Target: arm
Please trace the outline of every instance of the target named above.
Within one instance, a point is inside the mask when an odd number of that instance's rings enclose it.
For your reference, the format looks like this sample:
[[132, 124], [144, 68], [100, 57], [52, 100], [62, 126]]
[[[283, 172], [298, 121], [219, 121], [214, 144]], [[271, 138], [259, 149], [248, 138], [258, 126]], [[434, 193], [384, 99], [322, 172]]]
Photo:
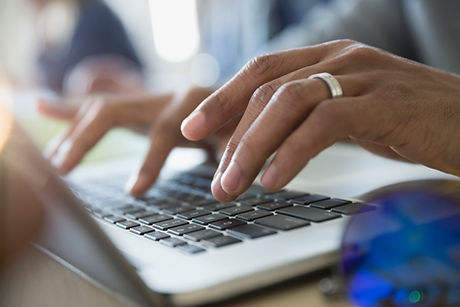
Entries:
[[[261, 179], [261, 183], [271, 191], [284, 187], [315, 156], [336, 142], [350, 139], [369, 151], [387, 157], [404, 159], [456, 175], [460, 175], [460, 144], [457, 137], [460, 126], [458, 118], [460, 111], [460, 76], [432, 68], [353, 41], [339, 40], [331, 42], [258, 57], [251, 61], [226, 84], [206, 99], [182, 124], [183, 135], [190, 140], [200, 140], [213, 133], [231, 119], [242, 116], [228, 143], [213, 181], [212, 188], [214, 196], [221, 201], [231, 201], [247, 189], [273, 153], [274, 157]], [[328, 72], [336, 76], [344, 91], [343, 97], [332, 99], [328, 89], [321, 80], [308, 78], [315, 73]]]
[[336, 0], [329, 4], [319, 5], [311, 10], [300, 24], [286, 29], [264, 46], [262, 52], [273, 52], [285, 49], [317, 44], [327, 41], [346, 38], [356, 40], [366, 44], [381, 48], [404, 57], [413, 58], [413, 51], [411, 45], [410, 34], [407, 28], [403, 6], [400, 0]]

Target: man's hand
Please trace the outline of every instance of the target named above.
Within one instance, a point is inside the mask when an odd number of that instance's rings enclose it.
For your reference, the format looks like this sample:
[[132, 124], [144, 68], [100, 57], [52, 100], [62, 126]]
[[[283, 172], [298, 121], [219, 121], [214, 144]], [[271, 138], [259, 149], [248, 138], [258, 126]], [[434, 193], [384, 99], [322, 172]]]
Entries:
[[[210, 138], [197, 144], [187, 141], [181, 134], [180, 125], [184, 118], [201, 102], [212, 93], [212, 89], [194, 88], [182, 94], [175, 94], [153, 95], [130, 98], [89, 98], [77, 109], [70, 109], [63, 106], [63, 104], [43, 101], [39, 102], [39, 110], [43, 113], [54, 118], [70, 120], [71, 124], [69, 129], [50, 156], [52, 164], [63, 174], [70, 172], [81, 160], [88, 151], [113, 127], [122, 126], [144, 131], [150, 128], [150, 147], [138, 174], [127, 184], [127, 188], [132, 195], [140, 196], [154, 183], [161, 169], [171, 150], [177, 146], [201, 146], [207, 149], [219, 149], [212, 146], [221, 144]], [[237, 122], [233, 122], [231, 127], [219, 131], [216, 136], [223, 140], [222, 144], [226, 144]]]
[[[261, 178], [262, 185], [271, 190], [276, 190], [287, 184], [313, 157], [337, 141], [351, 139], [369, 151], [388, 157], [413, 161], [447, 172], [460, 175], [460, 142], [457, 135], [460, 130], [460, 77], [419, 64], [353, 41], [344, 40], [257, 57], [249, 62], [237, 75], [203, 102], [182, 124], [183, 135], [188, 139], [194, 141], [203, 139], [233, 119], [243, 116], [229, 142], [214, 178], [212, 189], [215, 197], [222, 201], [229, 201], [235, 198], [249, 187], [269, 157], [276, 152], [274, 158]], [[327, 71], [335, 76], [343, 88], [344, 97], [330, 100], [330, 92], [321, 79], [306, 79], [311, 75]]]

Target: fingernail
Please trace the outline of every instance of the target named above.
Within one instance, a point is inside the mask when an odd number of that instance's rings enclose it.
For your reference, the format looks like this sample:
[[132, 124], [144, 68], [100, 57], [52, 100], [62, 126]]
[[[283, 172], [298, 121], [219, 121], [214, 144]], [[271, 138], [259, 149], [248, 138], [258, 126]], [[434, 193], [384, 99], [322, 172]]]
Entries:
[[261, 179], [261, 182], [263, 186], [269, 189], [275, 188], [280, 176], [278, 171], [276, 165], [272, 163], [264, 173]]
[[217, 185], [220, 185], [220, 180], [222, 173], [218, 170], [217, 170], [214, 175], [213, 179], [211, 183], [211, 189], [212, 191], [217, 188]]
[[198, 131], [204, 126], [205, 122], [205, 114], [199, 111], [195, 111], [182, 122], [181, 127], [182, 134], [187, 138], [192, 139], [196, 138], [197, 132]]
[[51, 159], [50, 162], [52, 166], [56, 168], [59, 172], [63, 173], [67, 173], [68, 171], [67, 166], [66, 168], [65, 162], [67, 158], [68, 153], [72, 147], [72, 143], [70, 141], [66, 141], [61, 145], [59, 149], [56, 153]]
[[242, 171], [239, 165], [236, 161], [232, 161], [222, 176], [221, 180], [221, 184], [224, 191], [231, 195], [233, 195], [236, 193], [240, 183], [242, 175]]
[[213, 181], [211, 185], [211, 189], [214, 196], [217, 200], [225, 202], [232, 200], [232, 197], [230, 196], [222, 189], [220, 181], [221, 181], [222, 174], [221, 172], [217, 172]]

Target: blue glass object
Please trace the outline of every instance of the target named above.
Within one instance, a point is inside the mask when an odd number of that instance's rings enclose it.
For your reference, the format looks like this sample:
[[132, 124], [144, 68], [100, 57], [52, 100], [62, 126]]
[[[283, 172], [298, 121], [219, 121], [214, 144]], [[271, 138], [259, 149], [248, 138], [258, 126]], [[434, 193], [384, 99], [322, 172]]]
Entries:
[[379, 209], [369, 213], [354, 216], [345, 229], [341, 249], [342, 257], [341, 268], [344, 275], [350, 301], [356, 306], [460, 306], [460, 202], [458, 184], [443, 184], [441, 189], [428, 189], [425, 185], [419, 189], [394, 189], [376, 196], [369, 202], [377, 205]]

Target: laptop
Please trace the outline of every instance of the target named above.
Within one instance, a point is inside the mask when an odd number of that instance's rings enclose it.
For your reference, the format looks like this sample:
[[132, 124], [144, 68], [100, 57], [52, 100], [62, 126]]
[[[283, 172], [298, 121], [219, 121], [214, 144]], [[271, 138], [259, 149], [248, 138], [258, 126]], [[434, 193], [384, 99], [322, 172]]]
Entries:
[[36, 244], [41, 249], [55, 259], [96, 284], [130, 303], [142, 306], [185, 305], [197, 305], [215, 302], [299, 276], [336, 263], [342, 230], [351, 215], [373, 211], [376, 207], [356, 199], [320, 194], [305, 190], [285, 190], [270, 192], [255, 184], [233, 203], [219, 203], [214, 200], [209, 189], [215, 165], [204, 163], [190, 168], [165, 170], [156, 185], [140, 198], [131, 198], [124, 193], [123, 186], [133, 164], [111, 162], [101, 167], [91, 166], [92, 172], [78, 174], [66, 182], [59, 177], [22, 130], [17, 126], [13, 131], [3, 157], [15, 172], [22, 174], [41, 201], [45, 204], [47, 223]]

